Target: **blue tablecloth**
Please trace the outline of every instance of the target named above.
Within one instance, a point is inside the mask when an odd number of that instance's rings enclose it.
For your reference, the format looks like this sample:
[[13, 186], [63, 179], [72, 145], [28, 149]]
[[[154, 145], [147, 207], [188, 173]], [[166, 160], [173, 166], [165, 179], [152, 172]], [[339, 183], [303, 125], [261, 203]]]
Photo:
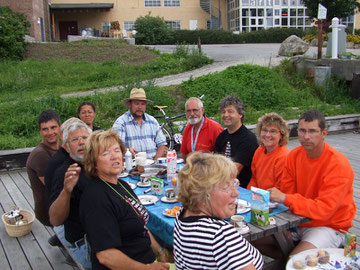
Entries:
[[[182, 205], [179, 203], [165, 203], [160, 200], [165, 195], [158, 196], [159, 200], [156, 204], [150, 205], [145, 206], [149, 212], [150, 218], [147, 226], [150, 231], [168, 245], [173, 246], [173, 236], [174, 222], [175, 218], [168, 217], [163, 214], [163, 212], [165, 209], [174, 207], [175, 205], [180, 206]], [[240, 194], [238, 198], [246, 201], [251, 202], [252, 192], [249, 190], [239, 187], [238, 189]], [[279, 204], [279, 206], [273, 209], [272, 213], [270, 213], [270, 216], [286, 211], [288, 208], [282, 204]], [[145, 190], [149, 189], [149, 187], [136, 187], [134, 191], [138, 195], [144, 195]], [[241, 214], [245, 219], [246, 222], [250, 222], [251, 216], [251, 211]], [[136, 184], [138, 180], [131, 177], [124, 177], [123, 180]], [[167, 183], [164, 189], [173, 187], [171, 183]], [[151, 192], [145, 194], [153, 195]]]

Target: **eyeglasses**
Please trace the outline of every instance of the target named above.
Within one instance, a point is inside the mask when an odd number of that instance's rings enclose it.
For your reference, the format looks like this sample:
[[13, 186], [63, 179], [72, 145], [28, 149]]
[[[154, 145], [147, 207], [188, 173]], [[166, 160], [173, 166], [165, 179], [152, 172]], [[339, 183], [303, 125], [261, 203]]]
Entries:
[[265, 136], [268, 132], [270, 135], [275, 135], [279, 133], [281, 131], [279, 131], [275, 129], [267, 130], [269, 129], [263, 128], [265, 129], [261, 129], [261, 133], [265, 134]]
[[320, 132], [320, 130], [312, 129], [307, 130], [302, 128], [299, 128], [298, 131], [298, 135], [305, 136], [307, 133], [310, 136], [314, 136]]
[[215, 188], [218, 190], [222, 192], [224, 192], [228, 194], [231, 194], [234, 190], [235, 189], [236, 191], [239, 186], [239, 181], [238, 179], [234, 179], [233, 182], [233, 184], [231, 184], [226, 188]]
[[192, 113], [190, 112], [197, 113], [201, 110], [197, 109], [190, 109], [185, 111], [187, 112], [185, 113]]
[[80, 114], [83, 115], [88, 114], [92, 114], [95, 112], [93, 111], [89, 111], [91, 110], [87, 111], [81, 111]]
[[84, 135], [85, 136], [80, 136], [72, 138], [70, 141], [70, 143], [75, 144], [75, 143], [79, 143], [82, 138], [85, 142], [87, 140], [88, 136]]

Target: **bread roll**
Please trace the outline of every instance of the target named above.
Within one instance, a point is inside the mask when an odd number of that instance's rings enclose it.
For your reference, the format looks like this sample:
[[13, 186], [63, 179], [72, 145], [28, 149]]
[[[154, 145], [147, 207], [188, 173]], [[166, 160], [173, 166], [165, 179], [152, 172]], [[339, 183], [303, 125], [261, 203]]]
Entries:
[[318, 263], [318, 257], [314, 255], [307, 255], [306, 258], [307, 266], [309, 266], [313, 267], [317, 265]]

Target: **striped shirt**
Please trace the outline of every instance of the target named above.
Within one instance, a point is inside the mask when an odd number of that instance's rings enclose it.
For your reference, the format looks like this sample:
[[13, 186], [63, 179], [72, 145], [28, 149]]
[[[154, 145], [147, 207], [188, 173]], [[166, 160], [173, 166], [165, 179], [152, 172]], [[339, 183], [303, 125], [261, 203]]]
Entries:
[[233, 226], [226, 221], [206, 216], [198, 216], [183, 218], [182, 216], [184, 211], [183, 208], [175, 220], [174, 237], [174, 254], [176, 269], [185, 269], [190, 270], [205, 269], [209, 270], [214, 269], [223, 269], [229, 270], [234, 269], [238, 270], [252, 263], [256, 269], [261, 269], [263, 265], [263, 259], [259, 251], [250, 244], [247, 240], [243, 238]]
[[144, 113], [143, 121], [140, 127], [136, 120], [128, 110], [116, 120], [113, 125], [113, 130], [117, 132], [119, 137], [124, 143], [127, 148], [135, 148], [139, 152], [147, 152], [147, 158], [154, 158], [157, 152], [157, 148], [162, 145], [166, 145], [166, 139], [156, 119], [150, 115]]

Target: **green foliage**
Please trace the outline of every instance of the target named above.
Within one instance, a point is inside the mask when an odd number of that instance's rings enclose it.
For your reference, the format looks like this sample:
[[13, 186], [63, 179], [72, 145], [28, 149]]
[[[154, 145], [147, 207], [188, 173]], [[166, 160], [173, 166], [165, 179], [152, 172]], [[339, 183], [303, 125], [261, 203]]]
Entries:
[[138, 44], [168, 44], [171, 39], [171, 30], [165, 22], [164, 19], [159, 17], [160, 16], [155, 17], [151, 16], [150, 13], [145, 16], [142, 16], [136, 19], [135, 24], [137, 32], [135, 36], [136, 42]]
[[157, 58], [143, 65], [128, 65], [115, 60], [102, 63], [76, 62], [65, 60], [50, 60], [44, 61], [28, 60], [20, 62], [12, 61], [8, 61], [0, 62], [0, 102], [16, 100], [19, 98], [24, 99], [31, 99], [36, 97], [47, 96], [50, 94], [62, 94], [77, 91], [81, 91], [117, 85], [128, 85], [140, 81], [171, 74], [183, 72], [200, 67], [212, 61], [196, 51], [190, 51], [185, 49], [181, 54], [162, 54]]
[[309, 14], [308, 14], [310, 18], [312, 17], [317, 18], [318, 9], [318, 5], [319, 3], [323, 5], [323, 6], [327, 8], [327, 20], [331, 21], [332, 18], [336, 17], [340, 18], [344, 18], [348, 16], [353, 15], [355, 7], [359, 5], [356, 0], [304, 0], [304, 5], [307, 7]]
[[14, 12], [7, 6], [0, 6], [0, 59], [10, 59], [19, 60], [23, 59], [25, 52], [25, 43], [23, 39], [24, 35], [28, 33], [27, 30], [30, 26], [30, 24], [24, 15], [20, 13]]
[[233, 34], [232, 32], [223, 30], [222, 29], [218, 30], [177, 30], [173, 32], [173, 43], [181, 43], [196, 44], [199, 36], [202, 44], [223, 44], [246, 43], [280, 43], [288, 37], [292, 35], [296, 35], [302, 37], [304, 33], [302, 29], [290, 28], [271, 28], [257, 31], [245, 32], [238, 34]]

